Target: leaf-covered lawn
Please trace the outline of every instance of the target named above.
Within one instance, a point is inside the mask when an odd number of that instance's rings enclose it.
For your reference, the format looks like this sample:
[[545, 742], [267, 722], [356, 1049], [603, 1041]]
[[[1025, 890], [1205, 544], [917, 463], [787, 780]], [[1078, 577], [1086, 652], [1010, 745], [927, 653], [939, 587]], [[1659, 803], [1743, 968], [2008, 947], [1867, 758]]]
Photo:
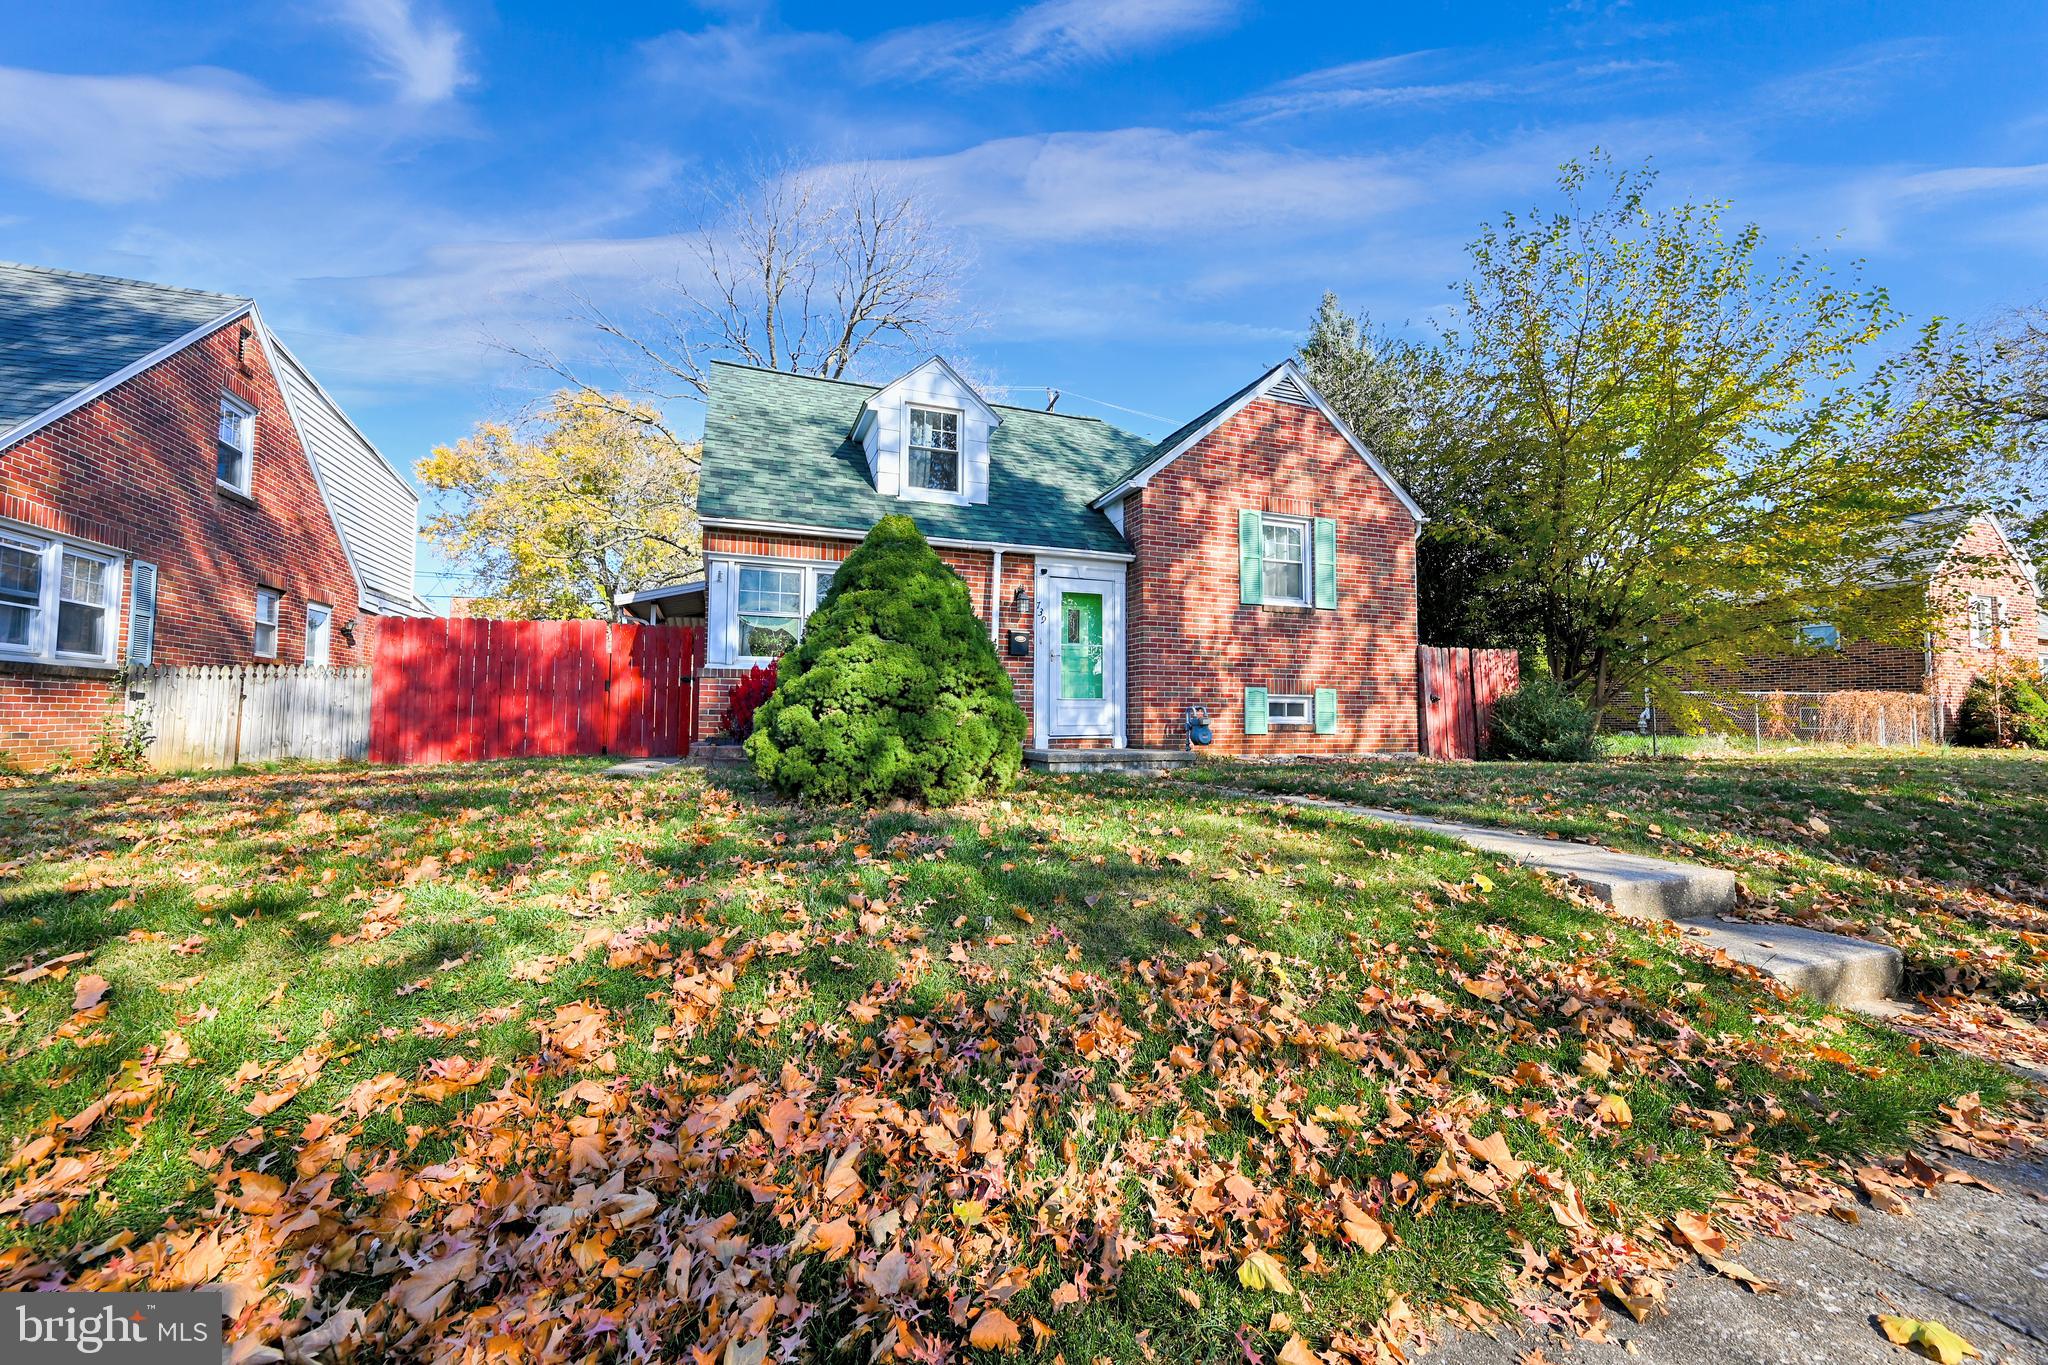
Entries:
[[1231, 786], [1305, 792], [1716, 864], [1738, 871], [1746, 894], [1745, 913], [1895, 943], [1906, 954], [1909, 987], [1939, 995], [1976, 994], [2036, 1019], [2048, 1008], [2048, 756], [1951, 752], [1940, 755], [1727, 756], [1684, 761], [1631, 760], [1579, 765], [1497, 763], [1308, 765], [1280, 768], [1217, 764], [1199, 776]]
[[939, 1359], [1018, 1350], [1048, 1360], [1376, 1359], [1443, 1310], [1478, 1319], [1513, 1306], [1572, 1331], [1599, 1331], [1603, 1311], [1660, 1297], [1664, 1272], [1693, 1254], [1741, 1278], [1724, 1234], [1780, 1222], [1792, 1208], [1855, 1202], [1843, 1172], [1881, 1204], [1941, 1173], [1892, 1157], [1925, 1132], [1974, 1152], [2021, 1140], [2002, 1071], [1803, 1004], [1692, 956], [1667, 929], [1619, 922], [1532, 874], [1368, 823], [1160, 786], [1046, 781], [961, 813], [801, 811], [692, 774], [621, 784], [574, 760], [410, 771], [339, 769], [22, 785], [0, 793], [1, 1287], [232, 1285], [241, 1360], [348, 1347], [372, 1358], [571, 1360], [593, 1357]]

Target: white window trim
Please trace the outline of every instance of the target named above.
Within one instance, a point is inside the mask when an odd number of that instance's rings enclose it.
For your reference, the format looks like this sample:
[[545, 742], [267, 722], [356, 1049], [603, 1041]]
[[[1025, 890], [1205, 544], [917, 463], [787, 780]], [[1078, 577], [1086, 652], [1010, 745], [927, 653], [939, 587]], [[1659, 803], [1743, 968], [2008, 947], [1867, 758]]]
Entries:
[[[904, 403], [901, 416], [902, 430], [902, 463], [899, 484], [901, 497], [905, 499], [963, 506], [970, 504], [967, 490], [970, 474], [968, 466], [968, 424], [965, 411], [942, 403], [910, 400]], [[911, 480], [912, 458], [911, 428], [913, 410], [952, 415], [955, 419], [956, 448], [955, 457], [956, 490], [933, 489], [914, 485]]]
[[[329, 604], [309, 601], [306, 606], [306, 635], [304, 661], [308, 665], [325, 666], [330, 664], [333, 629], [333, 607]], [[315, 630], [316, 620], [319, 627], [320, 658], [314, 658]]]
[[246, 497], [253, 497], [253, 471], [255, 459], [257, 409], [236, 395], [224, 391], [220, 396], [220, 406], [225, 409], [232, 409], [240, 413], [246, 423], [247, 445], [243, 448], [242, 479], [239, 483], [219, 479], [216, 451], [216, 485]]
[[[279, 657], [279, 644], [281, 636], [283, 594], [280, 590], [259, 586], [256, 591], [251, 640], [252, 656], [259, 659], [275, 659]], [[260, 630], [265, 625], [269, 625], [272, 630], [270, 649], [266, 652], [262, 647]], [[273, 619], [265, 623], [262, 617], [262, 605], [267, 597], [273, 605]]]
[[[1267, 698], [1267, 726], [1310, 727], [1314, 726], [1313, 698], [1305, 694], [1275, 694], [1269, 692]], [[1284, 717], [1276, 713], [1276, 707], [1282, 703], [1301, 706], [1300, 717]]]
[[[1262, 605], [1299, 606], [1312, 606], [1314, 602], [1314, 519], [1286, 515], [1262, 514], [1260, 521], [1261, 581], [1266, 585], [1261, 591]], [[1298, 529], [1301, 535], [1302, 551], [1302, 593], [1298, 596], [1279, 596], [1270, 591], [1271, 577], [1264, 572], [1266, 563], [1285, 562], [1268, 560], [1265, 554], [1265, 528], [1274, 526], [1285, 526]]]
[[834, 576], [843, 562], [761, 556], [718, 557], [707, 561], [706, 627], [708, 636], [707, 665], [725, 668], [746, 669], [774, 663], [778, 656], [756, 656], [739, 653], [739, 616], [737, 602], [739, 571], [744, 567], [801, 570], [799, 635], [821, 599], [820, 579]]
[[[123, 558], [118, 555], [74, 541], [0, 522], [0, 535], [36, 547], [41, 560], [38, 604], [30, 641], [25, 645], [0, 644], [0, 659], [65, 666], [115, 667], [122, 629]], [[59, 650], [56, 645], [61, 593], [62, 560], [66, 555], [91, 560], [106, 566], [103, 647], [98, 654]]]

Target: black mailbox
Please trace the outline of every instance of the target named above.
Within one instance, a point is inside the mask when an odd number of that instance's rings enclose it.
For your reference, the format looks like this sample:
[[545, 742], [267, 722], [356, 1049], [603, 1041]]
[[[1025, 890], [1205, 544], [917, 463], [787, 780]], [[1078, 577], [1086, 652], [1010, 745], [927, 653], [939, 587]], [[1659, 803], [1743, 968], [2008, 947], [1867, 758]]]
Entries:
[[1006, 633], [1008, 655], [1012, 657], [1027, 657], [1030, 651], [1028, 630], [1009, 629]]

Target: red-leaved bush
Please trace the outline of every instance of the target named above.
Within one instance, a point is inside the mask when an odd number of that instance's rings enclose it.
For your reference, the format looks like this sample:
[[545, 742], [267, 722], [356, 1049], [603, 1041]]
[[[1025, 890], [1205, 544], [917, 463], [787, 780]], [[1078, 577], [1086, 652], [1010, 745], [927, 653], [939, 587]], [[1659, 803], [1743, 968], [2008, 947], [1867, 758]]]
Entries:
[[740, 677], [730, 695], [726, 723], [727, 733], [736, 740], [743, 740], [753, 732], [755, 711], [772, 693], [776, 685], [776, 668], [772, 665], [758, 665]]

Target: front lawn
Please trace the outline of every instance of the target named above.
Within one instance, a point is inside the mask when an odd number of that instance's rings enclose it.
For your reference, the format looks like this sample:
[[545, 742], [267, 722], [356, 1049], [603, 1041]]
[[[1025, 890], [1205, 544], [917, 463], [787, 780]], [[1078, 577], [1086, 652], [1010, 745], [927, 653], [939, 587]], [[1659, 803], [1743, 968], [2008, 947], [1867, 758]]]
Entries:
[[1740, 873], [1750, 913], [1898, 944], [1906, 956], [1910, 987], [1937, 994], [1978, 993], [2034, 1018], [2048, 1008], [2048, 755], [1955, 752], [1864, 753], [1734, 754], [1687, 760], [1620, 760], [1587, 764], [1367, 764], [1270, 767], [1219, 763], [1198, 777], [1230, 787], [1299, 791], [1725, 866]]
[[1370, 1360], [1446, 1309], [1476, 1320], [1509, 1309], [1597, 1334], [1603, 1307], [1660, 1296], [1663, 1272], [1695, 1252], [1738, 1278], [1721, 1232], [1777, 1223], [1794, 1207], [1855, 1202], [1832, 1178], [1852, 1166], [1882, 1191], [1936, 1173], [1879, 1158], [1935, 1131], [1963, 1150], [1992, 1150], [2010, 1136], [2004, 1072], [1796, 1000], [1696, 957], [1668, 928], [1620, 922], [1533, 874], [1381, 826], [1160, 784], [1048, 781], [959, 813], [804, 811], [692, 774], [614, 783], [590, 760], [399, 771], [356, 768], [25, 784], [0, 792], [1, 1287], [230, 1285], [244, 1360], [289, 1339], [300, 1354], [357, 1341], [362, 1358], [557, 1360], [698, 1352], [704, 1360], [942, 1358], [1017, 1349], [1043, 1360]]

